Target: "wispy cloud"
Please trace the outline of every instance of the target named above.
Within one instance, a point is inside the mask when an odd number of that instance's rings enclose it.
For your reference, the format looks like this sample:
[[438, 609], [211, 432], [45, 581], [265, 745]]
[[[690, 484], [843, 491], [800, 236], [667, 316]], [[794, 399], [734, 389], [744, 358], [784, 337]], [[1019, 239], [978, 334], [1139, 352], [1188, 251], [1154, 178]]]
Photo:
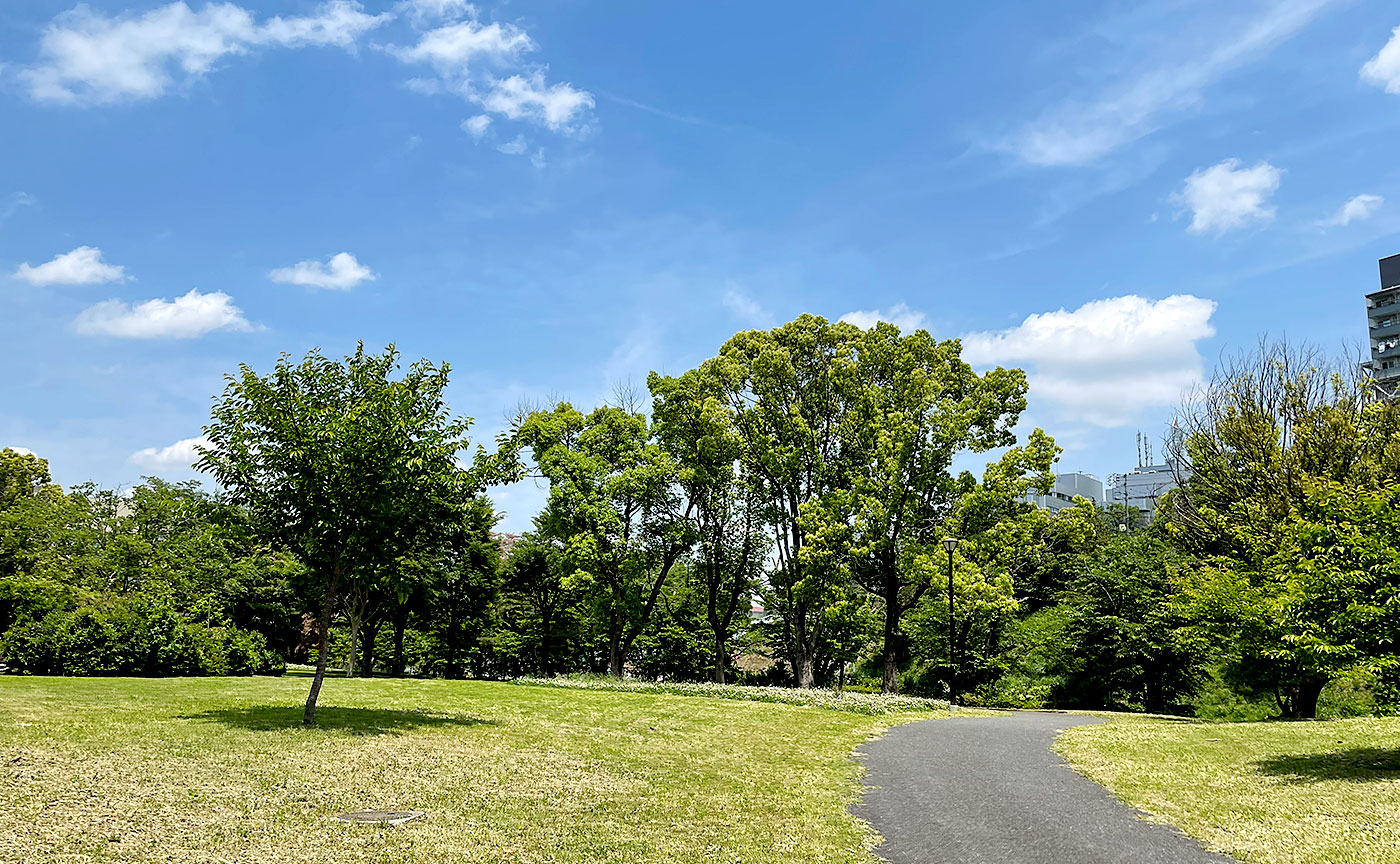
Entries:
[[1176, 114], [1201, 102], [1205, 89], [1230, 72], [1257, 59], [1307, 26], [1326, 8], [1340, 0], [1285, 0], [1271, 4], [1243, 24], [1231, 22], [1215, 29], [1227, 35], [1196, 49], [1178, 54], [1086, 100], [1072, 100], [1051, 107], [1010, 141], [1008, 146], [1026, 163], [1038, 165], [1077, 165], [1089, 163], [1160, 128]]
[[1383, 87], [1387, 93], [1400, 94], [1400, 27], [1396, 27], [1392, 32], [1392, 36], [1385, 46], [1361, 68], [1360, 73], [1362, 79], [1377, 86]]
[[1342, 205], [1334, 215], [1318, 223], [1320, 227], [1344, 227], [1353, 223], [1367, 220], [1373, 216], [1384, 203], [1384, 199], [1381, 195], [1369, 194], [1360, 194], [1350, 199]]
[[773, 321], [773, 316], [756, 300], [747, 293], [736, 283], [730, 283], [726, 288], [722, 298], [723, 305], [737, 318], [746, 324], [757, 327], [769, 326]]
[[411, 86], [422, 93], [454, 93], [492, 114], [510, 120], [524, 120], [565, 135], [581, 134], [588, 129], [589, 113], [596, 103], [592, 94], [569, 83], [546, 81], [546, 66], [527, 62], [525, 57], [539, 47], [523, 28], [508, 22], [483, 23], [476, 18], [476, 9], [468, 7], [464, 18], [421, 33], [414, 44], [381, 46], [383, 50], [406, 64], [429, 67], [435, 77], [414, 79]]

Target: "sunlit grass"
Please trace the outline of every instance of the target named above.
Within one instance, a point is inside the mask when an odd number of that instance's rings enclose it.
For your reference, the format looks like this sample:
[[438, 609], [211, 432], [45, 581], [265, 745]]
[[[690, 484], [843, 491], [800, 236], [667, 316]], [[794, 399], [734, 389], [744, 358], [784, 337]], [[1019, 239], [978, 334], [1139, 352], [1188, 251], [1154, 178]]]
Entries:
[[[586, 861], [871, 862], [872, 833], [846, 810], [861, 788], [852, 748], [888, 724], [933, 715], [914, 713], [878, 718], [815, 708], [663, 695], [559, 689], [478, 682], [329, 679], [322, 697], [320, 729], [299, 727], [306, 679], [78, 679], [0, 678], [0, 860], [28, 862], [92, 861], [337, 862], [582, 862]], [[381, 809], [424, 809], [428, 816], [398, 828], [346, 825], [330, 820], [338, 811]]]
[[1119, 722], [1069, 729], [1060, 738], [1056, 748], [1083, 774], [1109, 787], [1121, 799], [1175, 825], [1244, 862], [1259, 864], [1395, 864], [1400, 861], [1400, 718], [1369, 718], [1319, 722], [1223, 724], [1158, 721]]

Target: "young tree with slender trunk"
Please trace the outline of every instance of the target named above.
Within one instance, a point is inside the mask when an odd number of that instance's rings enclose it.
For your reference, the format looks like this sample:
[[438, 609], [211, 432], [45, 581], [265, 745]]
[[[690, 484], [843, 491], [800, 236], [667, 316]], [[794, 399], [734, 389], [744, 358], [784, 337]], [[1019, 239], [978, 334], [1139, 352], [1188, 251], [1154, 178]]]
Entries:
[[328, 637], [338, 598], [359, 581], [389, 568], [396, 559], [454, 522], [476, 479], [458, 465], [470, 421], [450, 416], [444, 400], [449, 366], [420, 361], [401, 371], [398, 350], [391, 345], [380, 354], [366, 352], [362, 344], [341, 362], [313, 350], [299, 363], [284, 354], [270, 373], [261, 376], [245, 364], [228, 381], [213, 410], [198, 468], [213, 475], [233, 502], [247, 509], [263, 537], [298, 556], [319, 582], [318, 659], [303, 718], [307, 726], [315, 723], [316, 706], [326, 671]]

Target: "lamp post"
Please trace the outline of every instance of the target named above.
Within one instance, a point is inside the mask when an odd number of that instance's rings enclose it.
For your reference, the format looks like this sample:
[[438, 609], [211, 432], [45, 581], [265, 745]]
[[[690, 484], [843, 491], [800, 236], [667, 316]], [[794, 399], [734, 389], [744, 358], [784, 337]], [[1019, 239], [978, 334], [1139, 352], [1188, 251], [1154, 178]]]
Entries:
[[955, 537], [947, 537], [942, 542], [947, 552], [948, 560], [948, 610], [949, 614], [948, 629], [948, 659], [949, 665], [948, 686], [950, 709], [956, 702], [955, 682], [956, 678], [956, 666], [954, 662], [955, 629], [954, 606], [953, 556], [960, 539]]

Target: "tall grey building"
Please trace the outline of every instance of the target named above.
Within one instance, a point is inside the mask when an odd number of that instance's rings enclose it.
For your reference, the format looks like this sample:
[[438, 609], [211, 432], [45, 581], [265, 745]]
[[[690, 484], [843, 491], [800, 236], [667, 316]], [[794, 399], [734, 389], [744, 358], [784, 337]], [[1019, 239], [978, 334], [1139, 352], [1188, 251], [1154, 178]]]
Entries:
[[1374, 380], [1377, 388], [1384, 397], [1394, 398], [1400, 390], [1400, 254], [1379, 260], [1380, 290], [1366, 295], [1369, 332], [1370, 360], [1366, 370]]

